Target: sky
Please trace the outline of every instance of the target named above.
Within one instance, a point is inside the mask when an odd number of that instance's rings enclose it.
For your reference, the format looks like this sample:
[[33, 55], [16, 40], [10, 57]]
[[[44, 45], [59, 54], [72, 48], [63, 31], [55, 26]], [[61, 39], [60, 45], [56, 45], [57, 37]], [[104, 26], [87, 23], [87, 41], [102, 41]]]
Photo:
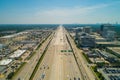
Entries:
[[0, 0], [0, 24], [84, 24], [109, 23], [116, 23], [116, 22], [120, 23], [120, 0]]

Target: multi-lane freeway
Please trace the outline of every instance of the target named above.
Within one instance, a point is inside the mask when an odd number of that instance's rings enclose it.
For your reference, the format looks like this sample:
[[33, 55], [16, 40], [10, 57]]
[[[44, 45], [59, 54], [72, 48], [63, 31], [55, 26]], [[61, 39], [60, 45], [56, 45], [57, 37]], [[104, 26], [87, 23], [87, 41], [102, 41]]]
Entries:
[[15, 80], [20, 80], [18, 79], [23, 80], [29, 80], [31, 76], [32, 72], [33, 74], [34, 69], [37, 64], [38, 61], [45, 49], [47, 45], [50, 41], [52, 36], [54, 35], [52, 34], [42, 45], [36, 52], [27, 62], [17, 73], [12, 79]]
[[61, 25], [60, 27], [58, 27], [52, 40], [46, 53], [45, 54], [44, 58], [39, 67], [39, 68], [36, 73], [33, 79], [34, 80], [78, 80], [82, 79], [79, 69], [76, 63], [75, 59], [71, 50], [71, 48], [67, 40], [66, 35], [67, 34], [65, 30], [65, 27], [64, 29]]
[[[56, 30], [53, 36], [52, 35], [52, 40], [50, 40], [46, 41], [46, 45], [49, 41], [51, 41], [47, 48], [43, 58], [39, 66], [38, 67], [37, 71], [36, 71], [34, 76], [33, 76], [32, 80], [95, 80], [95, 77], [89, 68], [90, 67], [87, 67], [86, 63], [80, 52], [76, 47], [72, 39], [69, 34], [63, 26], [59, 26]], [[32, 73], [38, 61], [37, 59], [39, 59], [41, 57], [39, 53], [41, 51], [39, 50], [35, 56], [33, 56], [29, 62], [23, 69], [15, 79], [19, 78], [19, 77], [23, 78], [20, 80], [29, 80]], [[45, 47], [45, 45], [41, 48], [41, 49]]]

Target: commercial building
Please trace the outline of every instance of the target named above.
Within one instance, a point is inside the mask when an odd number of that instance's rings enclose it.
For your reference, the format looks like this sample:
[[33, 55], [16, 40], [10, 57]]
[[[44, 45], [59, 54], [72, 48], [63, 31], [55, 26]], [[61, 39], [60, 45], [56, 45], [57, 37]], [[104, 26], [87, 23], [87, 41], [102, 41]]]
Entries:
[[103, 24], [100, 26], [100, 30], [101, 32], [109, 30], [114, 30], [115, 28], [116, 27], [110, 24]]
[[3, 75], [5, 74], [9, 66], [10, 67], [12, 65], [13, 61], [12, 59], [2, 59], [4, 60], [0, 60], [0, 74]]
[[118, 41], [108, 42], [104, 41], [106, 42], [96, 42], [97, 47], [98, 46], [111, 47], [120, 47], [120, 42]]
[[120, 62], [120, 59], [113, 55], [105, 51], [103, 51], [97, 50], [99, 53], [103, 58], [111, 63], [113, 63]]
[[107, 47], [107, 50], [113, 54], [119, 57], [120, 57], [120, 47]]
[[95, 37], [95, 41], [98, 42], [106, 42], [108, 41], [99, 34], [94, 32], [94, 33], [90, 35], [94, 37]]
[[95, 47], [95, 38], [92, 36], [86, 33], [82, 33], [79, 38], [79, 44], [84, 47]]
[[5, 47], [7, 46], [3, 44], [0, 44], [0, 49], [4, 48]]
[[107, 31], [106, 35], [105, 36], [108, 42], [109, 41], [114, 41], [115, 39], [115, 31]]
[[107, 67], [98, 69], [99, 72], [102, 73], [103, 77], [104, 75], [105, 80], [120, 80], [120, 68], [110, 67], [105, 68]]
[[92, 28], [89, 26], [85, 26], [87, 27], [83, 27], [83, 31], [86, 33], [90, 34], [92, 32]]
[[4, 59], [0, 61], [0, 66], [6, 66], [10, 64], [13, 60], [11, 59]]
[[15, 51], [11, 56], [8, 57], [13, 58], [18, 58], [26, 52], [26, 50], [19, 50]]
[[109, 24], [103, 24], [103, 26], [102, 24], [100, 28], [100, 32], [102, 36], [103, 37], [105, 38], [109, 41], [114, 41], [115, 39], [115, 30], [114, 32], [115, 27], [113, 25]]
[[22, 35], [29, 33], [27, 32], [21, 32], [19, 33], [13, 34], [1, 37], [0, 38], [0, 42], [2, 43], [7, 42], [14, 39], [14, 38], [19, 36]]

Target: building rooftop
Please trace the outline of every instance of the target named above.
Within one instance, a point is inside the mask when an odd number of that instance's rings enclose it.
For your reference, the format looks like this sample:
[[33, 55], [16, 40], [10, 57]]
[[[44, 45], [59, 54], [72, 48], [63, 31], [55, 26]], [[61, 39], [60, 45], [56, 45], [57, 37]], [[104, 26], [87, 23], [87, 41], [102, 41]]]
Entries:
[[1, 37], [0, 38], [11, 38], [17, 36], [21, 34], [28, 33], [26, 32], [22, 32], [14, 34]]
[[0, 73], [2, 73], [6, 68], [6, 66], [0, 66]]
[[11, 55], [10, 58], [17, 58], [21, 56], [23, 54], [25, 54], [23, 53], [27, 50], [18, 50], [14, 52], [15, 53]]
[[119, 54], [120, 54], [120, 47], [108, 47], [106, 48], [110, 49], [115, 52]]
[[101, 36], [100, 35], [100, 34], [94, 32], [91, 36], [95, 37], [96, 40], [107, 40]]
[[96, 63], [105, 62], [105, 60], [100, 58], [95, 58], [95, 61]]
[[4, 59], [0, 61], [0, 65], [4, 66], [7, 65], [12, 62], [12, 59]]
[[0, 44], [0, 49], [4, 47], [5, 45], [4, 44]]
[[109, 42], [106, 41], [104, 42], [97, 42], [97, 44], [109, 44], [116, 45], [120, 45], [120, 41], [113, 41], [111, 42], [107, 41]]

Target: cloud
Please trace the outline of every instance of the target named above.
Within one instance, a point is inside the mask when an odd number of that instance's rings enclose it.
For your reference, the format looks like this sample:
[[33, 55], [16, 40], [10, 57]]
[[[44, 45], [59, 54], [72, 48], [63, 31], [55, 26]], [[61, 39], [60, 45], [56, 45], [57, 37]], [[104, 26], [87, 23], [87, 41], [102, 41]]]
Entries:
[[84, 7], [80, 7], [66, 8], [58, 8], [46, 10], [36, 12], [34, 15], [36, 19], [37, 20], [42, 22], [46, 22], [53, 23], [53, 22], [60, 23], [68, 22], [68, 21], [72, 22], [72, 20], [70, 19], [76, 20], [73, 18], [79, 18], [80, 16], [84, 16], [90, 13], [91, 12], [97, 10], [95, 9], [103, 8], [109, 6], [108, 4], [100, 4], [102, 5], [90, 6]]
[[108, 7], [112, 5], [114, 5], [119, 2], [118, 0], [118, 2], [103, 4], [101, 4], [92, 6], [88, 6], [82, 7], [76, 6], [72, 8], [56, 8], [44, 10], [42, 10], [35, 12], [33, 20], [39, 23], [39, 22], [44, 23], [61, 23], [59, 24], [66, 23], [76, 23], [80, 21], [82, 22], [83, 19], [84, 21], [84, 17], [86, 20], [86, 16], [92, 13], [93, 12], [103, 8]]
[[90, 12], [99, 8], [103, 8], [109, 5], [105, 4], [102, 4], [102, 5], [93, 6], [85, 7], [80, 7], [66, 8], [56, 8], [58, 9], [54, 8], [56, 9], [45, 10], [38, 12], [34, 15], [39, 16], [50, 16], [48, 17], [52, 16], [51, 17], [57, 16], [62, 17], [66, 17], [71, 16], [84, 14]]
[[[102, 5], [100, 0], [100, 3], [96, 5], [92, 5], [92, 4], [88, 6], [85, 6], [81, 4], [80, 6], [78, 5], [79, 6], [69, 7], [60, 7], [52, 8], [54, 7], [49, 7], [49, 10], [47, 6], [45, 7], [35, 7], [35, 10], [34, 8], [30, 9], [30, 12], [29, 9], [27, 13], [27, 11], [18, 11], [21, 13], [12, 12], [6, 15], [6, 14], [2, 16], [1, 14], [0, 18], [1, 18], [0, 22], [3, 23], [29, 23], [27, 24], [36, 23], [52, 23], [50, 24], [57, 23], [61, 23], [59, 24], [66, 23], [85, 23], [94, 22], [92, 21], [96, 22], [102, 20], [100, 21], [107, 22], [105, 21], [112, 19], [110, 20], [115, 20], [115, 17], [119, 17], [119, 12], [118, 14], [117, 10], [119, 11], [117, 6], [119, 6], [120, 2], [119, 0], [118, 0], [111, 1], [113, 0], [109, 1], [109, 3], [102, 3]], [[116, 15], [114, 16], [113, 17], [114, 13], [116, 13]], [[113, 11], [112, 13], [112, 9], [116, 9]], [[111, 16], [109, 13], [111, 10]], [[81, 6], [83, 7], [80, 7]], [[48, 9], [45, 9], [46, 8]], [[115, 11], [117, 12], [114, 12]]]

